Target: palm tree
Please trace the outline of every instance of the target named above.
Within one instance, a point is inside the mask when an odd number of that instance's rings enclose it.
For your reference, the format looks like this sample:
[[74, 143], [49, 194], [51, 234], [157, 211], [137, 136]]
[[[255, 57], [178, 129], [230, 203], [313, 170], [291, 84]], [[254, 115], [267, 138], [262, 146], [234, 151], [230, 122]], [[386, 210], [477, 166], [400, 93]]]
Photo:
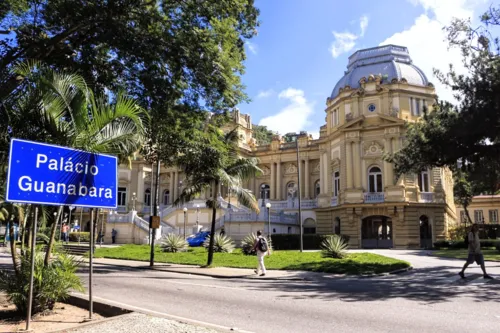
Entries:
[[243, 181], [256, 173], [261, 172], [257, 165], [258, 159], [241, 157], [238, 153], [238, 132], [234, 130], [224, 134], [214, 122], [207, 122], [204, 137], [194, 148], [180, 158], [180, 165], [186, 174], [189, 185], [184, 188], [175, 204], [180, 204], [190, 201], [207, 188], [212, 188], [213, 197], [207, 201], [207, 206], [212, 208], [211, 230], [207, 266], [212, 265], [216, 215], [216, 211], [220, 204], [217, 199], [219, 195], [218, 189], [220, 184], [227, 184], [240, 203], [256, 212], [259, 212], [258, 203], [252, 191], [243, 188]]
[[[93, 153], [104, 153], [118, 156], [121, 162], [130, 160], [131, 156], [141, 148], [143, 142], [145, 130], [145, 122], [148, 121], [147, 113], [132, 100], [121, 93], [111, 96], [95, 97], [92, 91], [81, 76], [76, 74], [59, 72], [35, 63], [25, 63], [16, 67], [14, 71], [22, 82], [21, 88], [7, 101], [8, 107], [0, 108], [0, 152], [5, 152], [0, 158], [0, 164], [6, 165], [11, 137], [45, 142], [74, 148]], [[48, 265], [58, 223], [53, 223], [45, 261]], [[57, 221], [62, 213], [62, 206], [58, 208]]]

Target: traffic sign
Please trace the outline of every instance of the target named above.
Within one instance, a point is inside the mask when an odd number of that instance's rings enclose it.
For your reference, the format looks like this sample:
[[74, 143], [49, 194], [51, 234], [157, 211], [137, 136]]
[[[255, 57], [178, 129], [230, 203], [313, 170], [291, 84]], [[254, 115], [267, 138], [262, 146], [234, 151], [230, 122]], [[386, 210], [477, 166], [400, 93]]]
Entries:
[[82, 207], [113, 208], [117, 207], [118, 162], [116, 157], [102, 154], [91, 153], [75, 149], [47, 144], [17, 139], [12, 139], [11, 141], [7, 184], [7, 201], [37, 204], [78, 206]]

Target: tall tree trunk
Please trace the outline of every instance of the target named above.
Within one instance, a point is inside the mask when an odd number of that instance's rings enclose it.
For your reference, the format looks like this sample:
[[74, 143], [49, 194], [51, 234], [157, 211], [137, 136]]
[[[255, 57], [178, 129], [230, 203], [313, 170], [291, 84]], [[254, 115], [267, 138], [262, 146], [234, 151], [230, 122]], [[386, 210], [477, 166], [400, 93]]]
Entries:
[[[466, 214], [467, 219], [472, 225], [472, 220], [470, 216], [469, 211], [467, 207], [469, 206], [467, 205], [463, 205], [464, 210]], [[467, 222], [466, 225], [467, 227]]]
[[[21, 241], [21, 254], [24, 255], [25, 253], [26, 232], [27, 221], [30, 213], [31, 205], [27, 205], [25, 210], [24, 215], [22, 218], [22, 229], [23, 231]], [[23, 207], [22, 207], [18, 209], [23, 209]], [[29, 244], [28, 247], [30, 246]]]
[[10, 247], [15, 274], [19, 276], [19, 268], [17, 252], [16, 246], [16, 242], [14, 236], [15, 236], [14, 232], [15, 230], [13, 221], [11, 219], [9, 227]]
[[48, 246], [47, 245], [47, 250], [44, 262], [44, 266], [48, 266], [51, 254], [55, 240], [55, 237], [59, 220], [63, 210], [63, 206], [60, 206], [57, 212], [56, 219], [53, 224], [51, 229], [51, 233]]
[[217, 181], [214, 182], [214, 187], [212, 193], [213, 193], [212, 208], [212, 218], [211, 229], [208, 255], [207, 266], [211, 265], [213, 260], [214, 246], [215, 228], [217, 205], [218, 188], [219, 182]]

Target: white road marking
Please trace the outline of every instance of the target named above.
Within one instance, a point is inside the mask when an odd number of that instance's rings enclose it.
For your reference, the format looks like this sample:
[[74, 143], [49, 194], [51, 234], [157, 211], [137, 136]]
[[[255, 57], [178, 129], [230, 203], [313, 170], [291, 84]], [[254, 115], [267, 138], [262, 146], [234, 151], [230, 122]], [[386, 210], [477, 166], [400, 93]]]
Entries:
[[[133, 311], [164, 317], [168, 319], [185, 322], [211, 328], [221, 329], [231, 331], [245, 333], [255, 333], [253, 332], [239, 329], [210, 323], [179, 316], [168, 314], [169, 313], [160, 312], [123, 303], [103, 298], [94, 296], [92, 300], [100, 300], [109, 304], [117, 306]], [[88, 299], [89, 295], [73, 292], [71, 294], [82, 297]]]

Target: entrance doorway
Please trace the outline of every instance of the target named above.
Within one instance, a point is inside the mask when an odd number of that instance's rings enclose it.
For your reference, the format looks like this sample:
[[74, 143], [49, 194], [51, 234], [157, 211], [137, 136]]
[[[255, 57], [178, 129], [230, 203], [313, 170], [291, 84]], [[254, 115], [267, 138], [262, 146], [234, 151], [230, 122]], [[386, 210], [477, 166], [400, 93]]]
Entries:
[[393, 231], [391, 218], [384, 216], [370, 216], [362, 219], [362, 248], [393, 248], [393, 240], [392, 233]]
[[430, 249], [433, 247], [432, 236], [432, 229], [431, 224], [428, 217], [426, 215], [422, 215], [419, 222], [420, 224], [420, 247], [426, 249]]

